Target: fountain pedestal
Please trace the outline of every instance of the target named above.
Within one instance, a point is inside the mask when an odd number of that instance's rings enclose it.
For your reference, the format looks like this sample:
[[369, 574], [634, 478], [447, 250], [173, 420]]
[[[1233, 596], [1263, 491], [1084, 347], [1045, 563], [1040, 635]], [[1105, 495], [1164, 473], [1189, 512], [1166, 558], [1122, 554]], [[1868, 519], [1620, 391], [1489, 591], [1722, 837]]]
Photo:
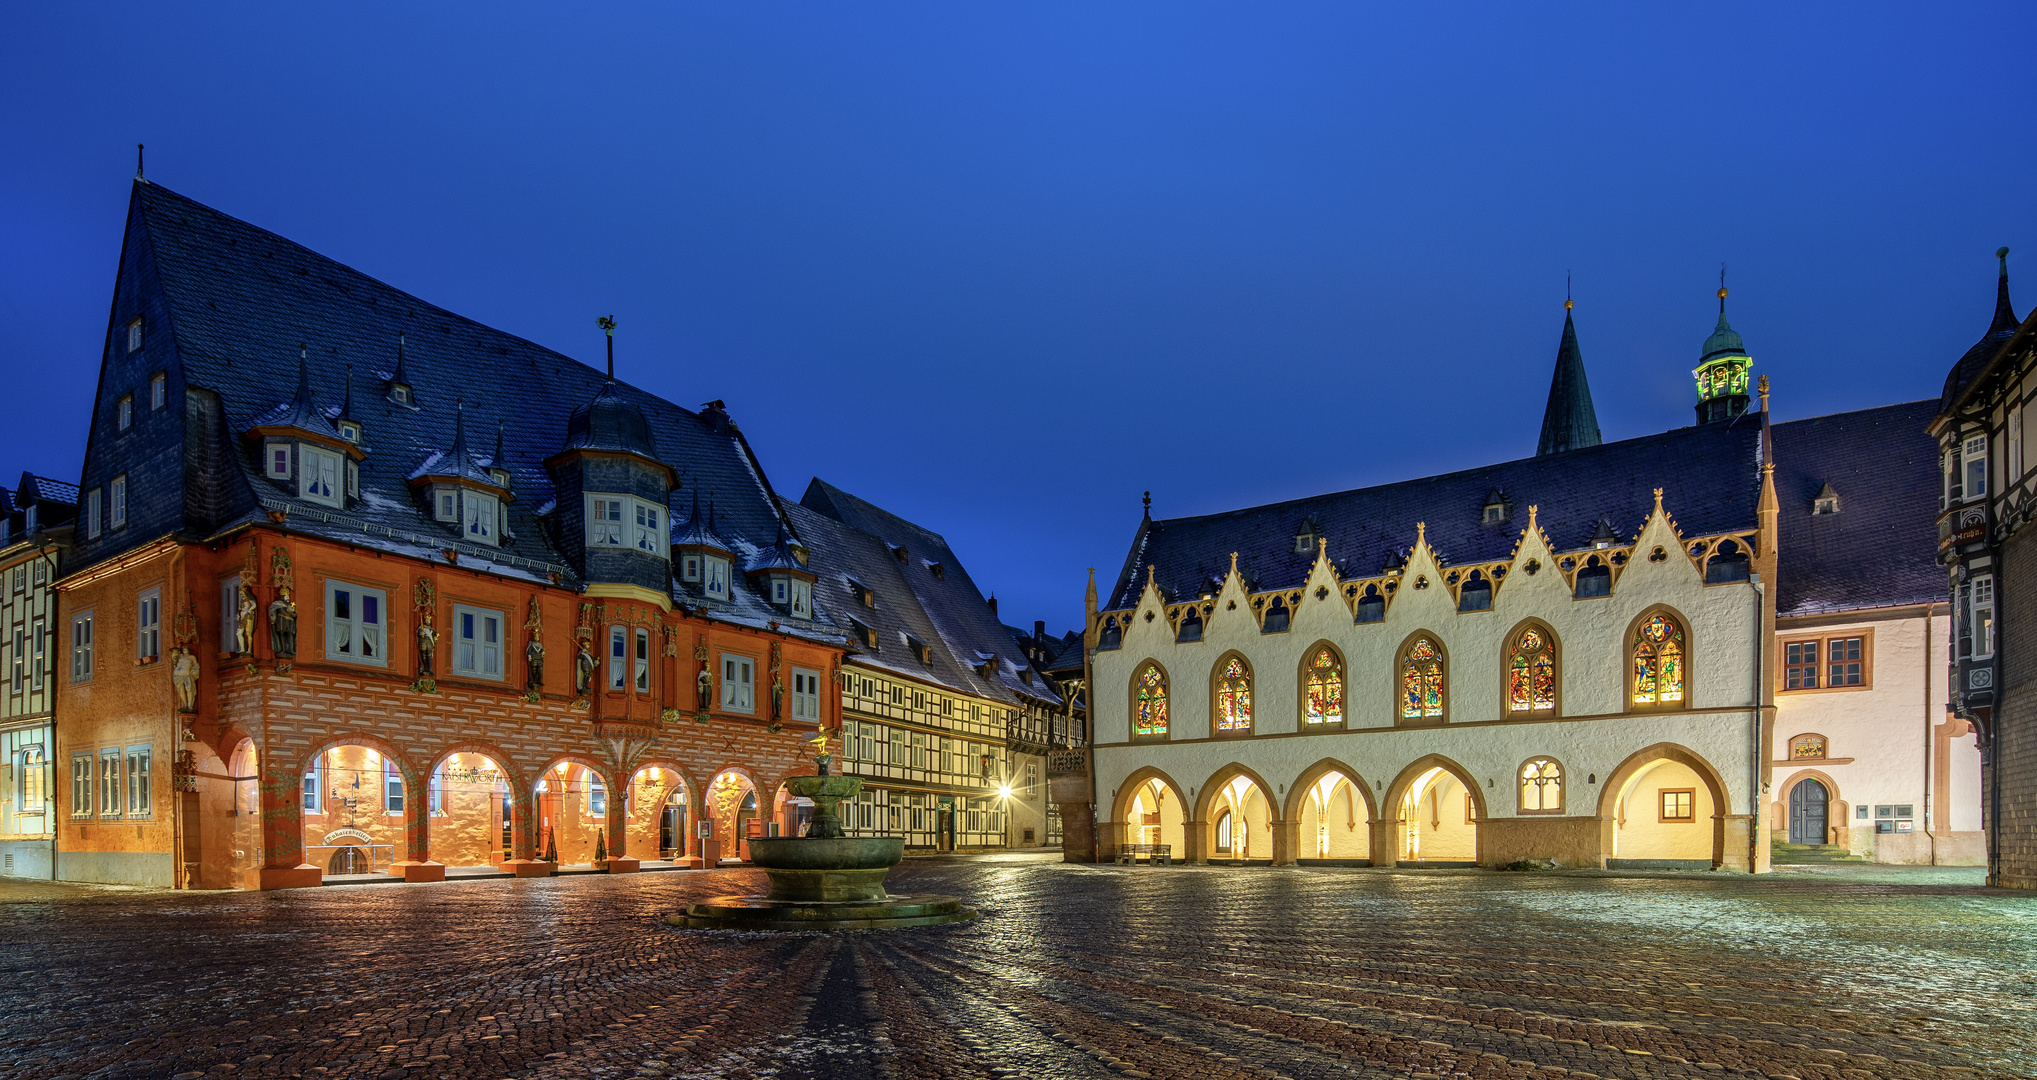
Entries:
[[972, 919], [979, 913], [954, 897], [936, 894], [891, 895], [883, 888], [888, 871], [903, 858], [902, 837], [844, 838], [834, 805], [860, 792], [862, 778], [819, 775], [789, 778], [786, 785], [794, 794], [813, 800], [816, 810], [805, 837], [753, 838], [748, 841], [752, 863], [764, 869], [770, 882], [767, 894], [719, 897], [690, 906], [685, 913], [667, 917], [670, 924], [683, 927], [770, 930], [865, 929], [930, 925]]

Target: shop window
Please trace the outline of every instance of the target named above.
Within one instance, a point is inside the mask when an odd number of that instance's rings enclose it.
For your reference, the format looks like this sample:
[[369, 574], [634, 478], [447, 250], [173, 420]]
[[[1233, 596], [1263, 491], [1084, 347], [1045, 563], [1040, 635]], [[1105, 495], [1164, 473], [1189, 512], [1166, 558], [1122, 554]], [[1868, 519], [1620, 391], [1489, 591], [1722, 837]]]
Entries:
[[385, 758], [383, 779], [385, 814], [398, 815], [403, 813], [405, 806], [405, 794], [401, 774], [394, 762]]

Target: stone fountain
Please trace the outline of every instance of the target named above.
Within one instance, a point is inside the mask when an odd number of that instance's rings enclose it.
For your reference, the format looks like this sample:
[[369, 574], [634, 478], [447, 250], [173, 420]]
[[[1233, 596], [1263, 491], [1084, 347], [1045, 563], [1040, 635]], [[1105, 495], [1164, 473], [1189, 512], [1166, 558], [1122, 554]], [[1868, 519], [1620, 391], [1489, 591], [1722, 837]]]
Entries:
[[751, 862], [764, 869], [770, 882], [766, 894], [717, 897], [691, 906], [682, 914], [669, 916], [667, 922], [681, 927], [774, 930], [874, 929], [931, 925], [968, 920], [979, 914], [955, 897], [937, 894], [891, 895], [883, 886], [889, 870], [903, 858], [903, 837], [845, 837], [835, 805], [860, 793], [861, 777], [831, 775], [825, 732], [818, 738], [817, 775], [790, 777], [785, 785], [795, 795], [812, 800], [815, 809], [805, 836], [748, 839]]

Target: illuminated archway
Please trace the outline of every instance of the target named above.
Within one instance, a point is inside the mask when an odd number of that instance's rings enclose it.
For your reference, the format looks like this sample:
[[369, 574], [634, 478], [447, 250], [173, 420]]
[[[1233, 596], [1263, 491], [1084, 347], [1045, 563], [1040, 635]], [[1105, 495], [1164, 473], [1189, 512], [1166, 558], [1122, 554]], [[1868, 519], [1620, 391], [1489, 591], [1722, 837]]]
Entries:
[[1599, 818], [1613, 821], [1612, 859], [1717, 866], [1724, 864], [1724, 821], [1729, 805], [1724, 782], [1708, 761], [1686, 748], [1664, 742], [1632, 754], [1606, 779], [1599, 805]]
[[1432, 754], [1409, 766], [1394, 783], [1390, 798], [1395, 811], [1393, 834], [1395, 862], [1403, 864], [1440, 863], [1477, 863], [1480, 859], [1479, 822], [1487, 815], [1482, 792], [1459, 764]]
[[1360, 775], [1342, 762], [1327, 759], [1305, 770], [1289, 789], [1287, 819], [1298, 822], [1297, 859], [1364, 860], [1371, 859], [1371, 823], [1375, 815], [1371, 793]]
[[1112, 815], [1123, 826], [1121, 843], [1126, 844], [1163, 844], [1168, 846], [1171, 858], [1178, 861], [1186, 858], [1186, 804], [1181, 790], [1164, 772], [1149, 767], [1134, 772], [1119, 788]]
[[[1196, 820], [1208, 830], [1207, 859], [1212, 861], [1272, 860], [1275, 852], [1273, 824], [1279, 810], [1272, 787], [1255, 772], [1242, 764], [1234, 762], [1218, 770], [1203, 785], [1198, 796]], [[1229, 837], [1220, 836], [1226, 814], [1229, 818]]]
[[673, 861], [685, 857], [691, 850], [690, 840], [695, 820], [691, 799], [693, 789], [686, 775], [674, 762], [657, 761], [640, 765], [628, 786], [626, 827], [627, 856], [646, 861]]
[[742, 771], [731, 768], [720, 772], [707, 787], [705, 813], [712, 828], [712, 841], [719, 861], [748, 861], [747, 841], [752, 833], [762, 835], [761, 807], [754, 780]]

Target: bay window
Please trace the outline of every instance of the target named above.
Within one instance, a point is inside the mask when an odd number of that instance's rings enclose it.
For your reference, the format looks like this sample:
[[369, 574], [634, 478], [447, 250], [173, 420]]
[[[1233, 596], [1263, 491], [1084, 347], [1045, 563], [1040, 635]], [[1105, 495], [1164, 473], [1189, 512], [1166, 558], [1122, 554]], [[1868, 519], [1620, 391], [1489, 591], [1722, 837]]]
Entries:
[[337, 507], [343, 505], [343, 497], [340, 493], [342, 480], [340, 456], [334, 453], [308, 444], [301, 444], [298, 451], [301, 470], [299, 497]]
[[617, 626], [610, 628], [609, 669], [609, 688], [613, 690], [621, 690], [625, 688], [626, 682], [627, 636], [625, 628]]
[[635, 689], [640, 692], [648, 692], [650, 688], [650, 637], [648, 629], [637, 629], [635, 633], [634, 652], [634, 679]]
[[470, 491], [462, 491], [462, 500], [464, 504], [465, 536], [469, 541], [493, 546], [497, 543], [497, 499], [492, 496]]

